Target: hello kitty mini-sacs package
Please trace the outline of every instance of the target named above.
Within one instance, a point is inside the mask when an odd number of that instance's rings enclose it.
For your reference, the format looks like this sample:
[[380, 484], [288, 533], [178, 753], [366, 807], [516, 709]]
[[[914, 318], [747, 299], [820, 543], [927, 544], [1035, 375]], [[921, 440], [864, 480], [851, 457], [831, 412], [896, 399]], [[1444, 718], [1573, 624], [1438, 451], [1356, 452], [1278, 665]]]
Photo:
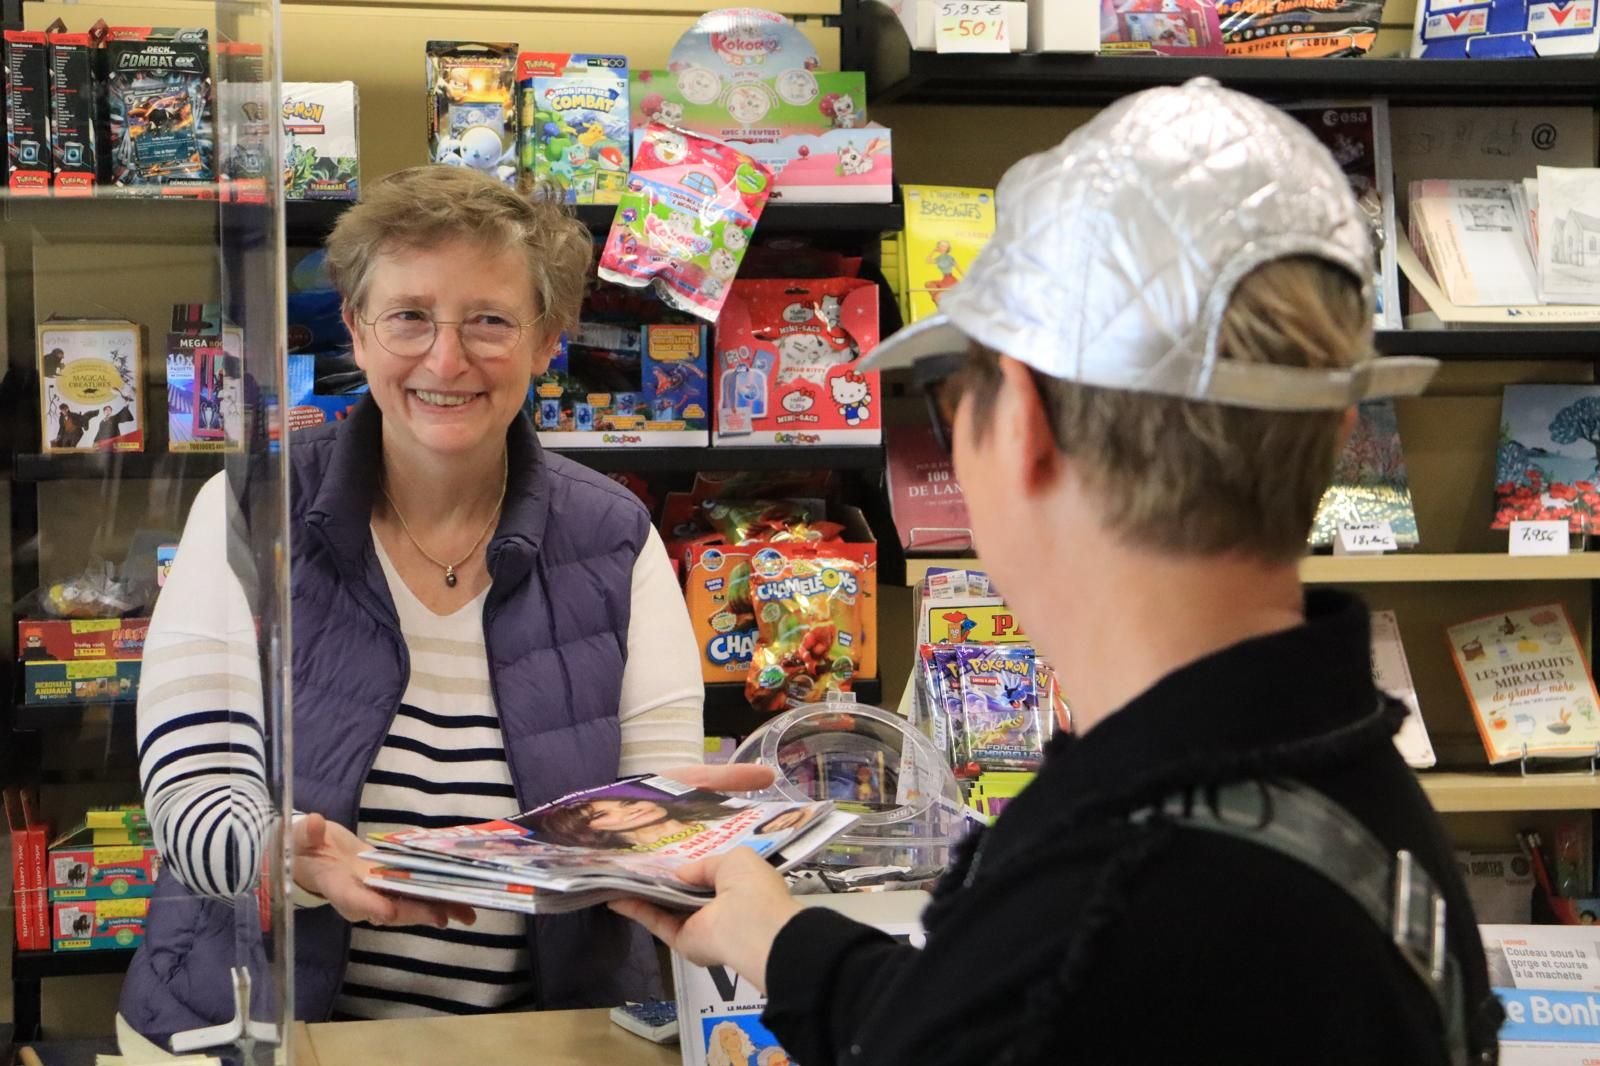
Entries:
[[715, 345], [716, 376], [714, 443], [745, 445], [817, 445], [874, 444], [881, 441], [881, 393], [877, 374], [858, 371], [859, 362], [878, 342], [878, 288], [873, 282], [853, 278], [736, 281], [717, 325]]

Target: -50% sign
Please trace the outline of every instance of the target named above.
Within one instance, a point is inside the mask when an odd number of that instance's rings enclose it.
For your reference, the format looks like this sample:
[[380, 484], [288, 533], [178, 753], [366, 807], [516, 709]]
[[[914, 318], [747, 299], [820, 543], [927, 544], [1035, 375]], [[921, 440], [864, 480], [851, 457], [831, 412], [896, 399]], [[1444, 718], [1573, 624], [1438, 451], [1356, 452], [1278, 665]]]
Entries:
[[993, 0], [939, 0], [935, 35], [936, 51], [943, 53], [959, 52], [976, 53], [1007, 53], [1011, 50], [1004, 4]]

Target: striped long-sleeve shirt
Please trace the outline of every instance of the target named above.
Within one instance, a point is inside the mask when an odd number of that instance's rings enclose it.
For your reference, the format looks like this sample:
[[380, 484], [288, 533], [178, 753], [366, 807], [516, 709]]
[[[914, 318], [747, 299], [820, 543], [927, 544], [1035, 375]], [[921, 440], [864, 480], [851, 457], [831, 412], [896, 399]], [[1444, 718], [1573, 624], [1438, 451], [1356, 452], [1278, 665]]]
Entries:
[[[252, 889], [272, 808], [264, 779], [261, 698], [255, 631], [242, 588], [226, 566], [223, 485], [219, 477], [201, 489], [147, 637], [138, 716], [142, 777], [156, 839], [171, 872], [197, 893], [225, 899]], [[406, 693], [361, 794], [358, 833], [476, 821], [517, 812], [490, 682], [482, 626], [483, 595], [450, 616], [433, 615], [407, 588], [379, 549], [413, 665]], [[345, 1017], [390, 1017], [505, 1009], [527, 992], [529, 962], [519, 916], [481, 911], [476, 927], [440, 930], [355, 927], [346, 981], [336, 1008]], [[634, 569], [631, 617], [651, 623], [631, 626], [619, 715], [623, 732], [619, 775], [667, 770], [701, 760], [703, 692], [686, 611], [659, 537], [652, 531]]]

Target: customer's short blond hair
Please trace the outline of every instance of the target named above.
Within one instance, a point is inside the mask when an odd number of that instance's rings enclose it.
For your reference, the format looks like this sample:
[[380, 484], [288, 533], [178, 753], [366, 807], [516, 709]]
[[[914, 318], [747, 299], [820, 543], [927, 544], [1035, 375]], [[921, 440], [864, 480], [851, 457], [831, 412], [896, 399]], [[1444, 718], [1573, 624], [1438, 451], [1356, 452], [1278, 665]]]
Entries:
[[[1211, 555], [1238, 551], [1278, 563], [1303, 555], [1318, 505], [1331, 479], [1342, 418], [1341, 412], [1269, 412], [1075, 384], [1035, 373], [1061, 451], [1072, 458], [1103, 510], [1104, 525], [1143, 547], [1182, 555]], [[1297, 257], [1269, 263], [1246, 277], [1235, 291], [1220, 332], [1219, 356], [1237, 361], [1308, 367], [1347, 367], [1371, 357], [1372, 314], [1359, 283], [1344, 270], [1317, 259]], [[966, 372], [974, 400], [975, 424], [981, 433], [991, 411], [998, 382], [997, 355], [980, 349]]]
[[503, 183], [470, 168], [430, 165], [397, 171], [365, 187], [361, 202], [344, 212], [327, 241], [327, 263], [334, 284], [347, 308], [363, 311], [375, 259], [385, 251], [430, 247], [452, 238], [482, 243], [488, 252], [519, 249], [527, 261], [543, 340], [576, 326], [593, 252], [592, 240], [586, 227], [558, 202], [528, 199]]

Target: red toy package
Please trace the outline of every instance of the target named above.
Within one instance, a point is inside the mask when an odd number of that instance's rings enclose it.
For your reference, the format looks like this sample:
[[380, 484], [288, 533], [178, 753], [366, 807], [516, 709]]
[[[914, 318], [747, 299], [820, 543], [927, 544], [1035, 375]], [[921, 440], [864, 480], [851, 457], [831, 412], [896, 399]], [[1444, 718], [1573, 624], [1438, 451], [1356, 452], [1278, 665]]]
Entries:
[[878, 288], [871, 280], [838, 278], [735, 281], [717, 326], [715, 443], [750, 445], [872, 444], [882, 441], [878, 374], [858, 372], [855, 364], [878, 343]]

